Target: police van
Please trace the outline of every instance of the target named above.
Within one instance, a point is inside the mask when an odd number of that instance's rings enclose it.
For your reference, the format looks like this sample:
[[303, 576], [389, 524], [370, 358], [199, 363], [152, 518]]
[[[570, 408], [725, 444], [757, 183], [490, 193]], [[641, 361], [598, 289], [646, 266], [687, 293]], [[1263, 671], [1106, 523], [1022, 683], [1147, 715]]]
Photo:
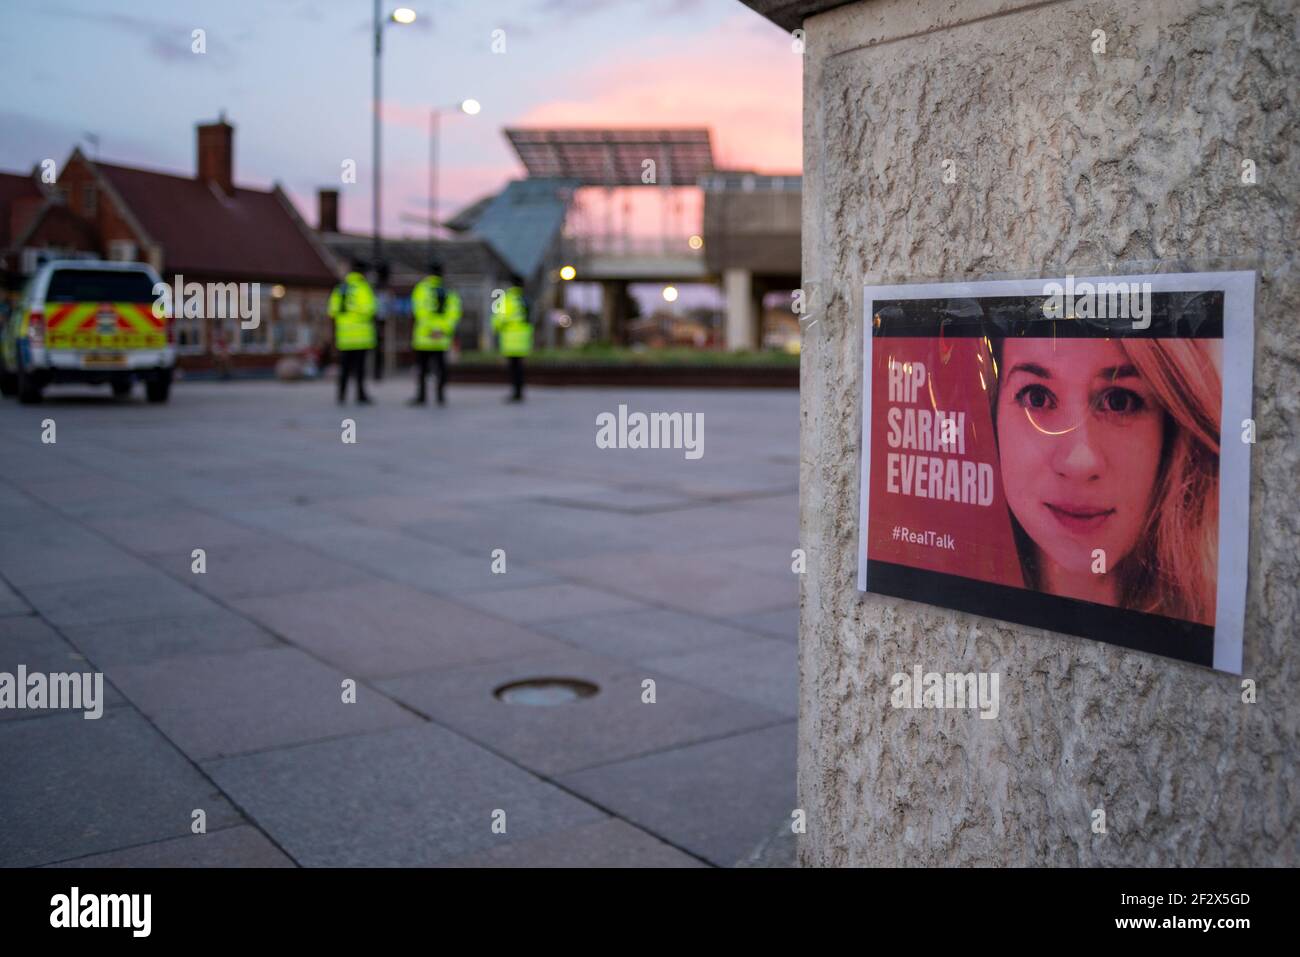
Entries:
[[167, 401], [176, 361], [170, 317], [156, 315], [154, 286], [162, 280], [147, 264], [86, 260], [53, 260], [38, 268], [0, 332], [0, 395], [17, 396], [22, 403], [39, 403], [44, 386], [55, 383], [110, 384], [115, 397], [128, 396], [136, 379], [143, 381], [149, 402]]

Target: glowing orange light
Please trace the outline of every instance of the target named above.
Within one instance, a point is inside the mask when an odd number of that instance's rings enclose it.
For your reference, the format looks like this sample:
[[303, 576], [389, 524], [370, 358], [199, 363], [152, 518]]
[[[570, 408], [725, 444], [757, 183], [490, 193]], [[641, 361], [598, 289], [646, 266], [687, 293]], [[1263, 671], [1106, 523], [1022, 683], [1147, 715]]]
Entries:
[[1036, 422], [1035, 422], [1029, 409], [1027, 407], [1024, 411], [1029, 422], [1036, 430], [1045, 435], [1056, 436], [1064, 435], [1077, 429], [1077, 425], [1058, 431], [1054, 431], [1043, 428]]

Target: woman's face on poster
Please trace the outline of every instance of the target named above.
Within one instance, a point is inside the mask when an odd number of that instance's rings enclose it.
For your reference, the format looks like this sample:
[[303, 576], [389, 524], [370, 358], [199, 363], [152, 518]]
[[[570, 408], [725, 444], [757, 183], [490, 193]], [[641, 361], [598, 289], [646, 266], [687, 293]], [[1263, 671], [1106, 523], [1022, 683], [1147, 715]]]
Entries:
[[1103, 549], [1108, 572], [1133, 549], [1147, 519], [1161, 457], [1164, 414], [1147, 385], [1119, 346], [1113, 340], [1032, 338], [1004, 341], [997, 406], [997, 428], [1003, 485], [1011, 512], [1042, 553], [1067, 572], [1092, 573], [1095, 549]]

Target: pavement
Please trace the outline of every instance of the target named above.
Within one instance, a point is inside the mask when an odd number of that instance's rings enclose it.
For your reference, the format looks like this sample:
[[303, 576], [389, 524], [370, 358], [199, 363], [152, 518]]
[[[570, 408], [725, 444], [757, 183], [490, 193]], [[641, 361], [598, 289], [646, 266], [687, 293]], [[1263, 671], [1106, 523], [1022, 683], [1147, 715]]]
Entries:
[[[167, 406], [112, 401], [106, 388], [51, 388], [41, 406], [0, 405], [0, 673], [103, 672], [103, 717], [87, 721], [80, 710], [0, 710], [0, 866], [729, 866], [764, 858], [794, 809], [798, 582], [790, 567], [797, 543], [798, 399], [796, 391], [533, 389], [523, 406], [502, 404], [503, 387], [451, 385], [448, 407], [407, 408], [409, 377], [376, 384], [373, 407], [336, 406], [331, 383], [177, 383]], [[628, 410], [703, 413], [704, 455], [693, 460], [680, 449], [597, 449], [596, 416]], [[540, 678], [580, 679], [596, 692], [552, 706], [506, 702], [495, 694], [505, 685]]]

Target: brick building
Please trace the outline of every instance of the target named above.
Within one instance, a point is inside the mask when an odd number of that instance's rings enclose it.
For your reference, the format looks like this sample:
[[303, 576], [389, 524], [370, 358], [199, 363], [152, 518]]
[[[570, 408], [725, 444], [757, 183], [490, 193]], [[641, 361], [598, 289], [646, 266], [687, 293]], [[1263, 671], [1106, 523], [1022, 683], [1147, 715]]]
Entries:
[[99, 162], [74, 149], [52, 187], [43, 187], [36, 172], [29, 178], [0, 173], [0, 213], [7, 221], [0, 229], [8, 287], [16, 289], [43, 259], [67, 256], [150, 262], [169, 283], [179, 274], [186, 282], [259, 283], [261, 324], [255, 329], [241, 329], [238, 320], [176, 319], [176, 338], [181, 368], [210, 368], [215, 347], [228, 349], [233, 369], [270, 368], [281, 355], [296, 354], [333, 338], [326, 310], [329, 293], [339, 276], [333, 258], [278, 184], [268, 191], [239, 187], [234, 182], [234, 128], [223, 118], [197, 127], [195, 176], [187, 176]]

